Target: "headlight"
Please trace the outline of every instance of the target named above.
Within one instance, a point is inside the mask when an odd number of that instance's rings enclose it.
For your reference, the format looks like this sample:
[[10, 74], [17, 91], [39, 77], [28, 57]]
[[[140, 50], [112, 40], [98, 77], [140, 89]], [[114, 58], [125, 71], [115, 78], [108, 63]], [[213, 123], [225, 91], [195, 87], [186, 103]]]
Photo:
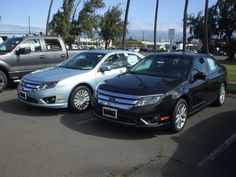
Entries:
[[57, 85], [58, 82], [50, 82], [46, 83], [43, 83], [39, 86], [37, 90], [43, 90], [53, 88]]
[[139, 98], [139, 99], [135, 106], [137, 107], [142, 106], [148, 105], [155, 104], [159, 103], [161, 101], [162, 95], [158, 94], [160, 95], [157, 95], [146, 96]]

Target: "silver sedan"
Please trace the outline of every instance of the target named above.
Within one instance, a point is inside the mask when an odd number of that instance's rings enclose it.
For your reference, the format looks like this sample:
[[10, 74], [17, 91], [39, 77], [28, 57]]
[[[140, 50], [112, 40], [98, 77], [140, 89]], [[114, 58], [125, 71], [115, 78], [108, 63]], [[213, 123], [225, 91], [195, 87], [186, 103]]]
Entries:
[[18, 98], [25, 103], [35, 106], [54, 108], [70, 108], [76, 112], [82, 112], [88, 109], [91, 103], [91, 98], [95, 89], [98, 84], [119, 74], [126, 72], [128, 66], [131, 66], [135, 64], [145, 56], [138, 53], [126, 51], [93, 50], [95, 51], [84, 51], [70, 58], [54, 68], [48, 68], [36, 71], [24, 76], [19, 85], [17, 91]]

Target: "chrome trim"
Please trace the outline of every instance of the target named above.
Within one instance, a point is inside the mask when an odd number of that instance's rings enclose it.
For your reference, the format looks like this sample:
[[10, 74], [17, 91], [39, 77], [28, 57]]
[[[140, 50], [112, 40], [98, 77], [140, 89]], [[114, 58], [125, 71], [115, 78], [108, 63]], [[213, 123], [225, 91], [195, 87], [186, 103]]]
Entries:
[[135, 100], [145, 97], [160, 96], [164, 95], [163, 94], [159, 94], [145, 95], [140, 96], [134, 95], [124, 94], [107, 91], [103, 91], [105, 90], [98, 89], [97, 92], [98, 93], [100, 93], [105, 95], [109, 95], [115, 97], [123, 98], [127, 99], [131, 99]]
[[158, 123], [149, 123], [142, 118], [140, 120], [146, 125], [152, 126], [153, 125], [158, 125], [160, 123], [156, 122]]
[[111, 106], [115, 108], [121, 109], [128, 110], [132, 109], [134, 106], [135, 105], [126, 105], [128, 104], [124, 105], [126, 104], [115, 103], [107, 101], [106, 101], [99, 99], [98, 98], [98, 103], [103, 105], [106, 106]]
[[[113, 96], [108, 96], [99, 94], [98, 93], [97, 98], [100, 99], [111, 102], [115, 103], [119, 102], [118, 103], [128, 104], [132, 104], [133, 105], [137, 103], [139, 101], [137, 100], [130, 100], [118, 98]], [[112, 98], [116, 99], [113, 101], [111, 101], [111, 97]]]
[[117, 97], [121, 98], [130, 99], [136, 100], [140, 98], [140, 96], [130, 95], [126, 94], [122, 94], [108, 91], [103, 91], [105, 90], [98, 89], [97, 92], [98, 95], [99, 93], [102, 94], [113, 97]]

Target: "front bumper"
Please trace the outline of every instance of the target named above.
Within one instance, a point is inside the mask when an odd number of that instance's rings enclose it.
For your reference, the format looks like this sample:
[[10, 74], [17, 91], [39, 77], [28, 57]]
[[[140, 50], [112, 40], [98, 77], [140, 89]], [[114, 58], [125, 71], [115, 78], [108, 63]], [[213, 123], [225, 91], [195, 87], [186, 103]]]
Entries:
[[[111, 107], [109, 108], [117, 110], [117, 116], [116, 118], [112, 118], [107, 116], [104, 116], [103, 109], [103, 108], [108, 106], [101, 105], [96, 101], [93, 109], [93, 113], [96, 118], [107, 120], [116, 123], [130, 126], [139, 127], [151, 127], [149, 128], [160, 127], [171, 123], [171, 115], [169, 115], [170, 111], [168, 111], [168, 109], [162, 107], [162, 105], [154, 106], [156, 105], [150, 105], [142, 107], [135, 107], [130, 110], [116, 109], [118, 108]], [[164, 117], [168, 118], [169, 119], [162, 120], [160, 120]]]
[[[17, 90], [18, 99], [23, 102], [30, 105], [39, 107], [52, 108], [67, 108], [68, 106], [68, 93], [70, 93], [71, 92], [66, 92], [65, 90], [58, 88], [57, 87], [49, 89], [37, 91], [29, 91], [27, 92], [22, 89], [19, 86]], [[55, 101], [52, 100], [55, 99]]]

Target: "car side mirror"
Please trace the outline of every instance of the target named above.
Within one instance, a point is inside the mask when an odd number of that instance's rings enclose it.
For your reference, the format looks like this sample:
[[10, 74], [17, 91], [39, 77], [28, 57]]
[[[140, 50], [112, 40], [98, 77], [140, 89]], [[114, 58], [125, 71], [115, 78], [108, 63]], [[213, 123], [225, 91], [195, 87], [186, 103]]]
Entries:
[[19, 55], [17, 56], [21, 55], [30, 54], [31, 53], [31, 49], [29, 48], [18, 48], [20, 49], [16, 50], [16, 55]]
[[101, 73], [102, 72], [109, 71], [111, 70], [110, 66], [104, 65], [103, 64], [100, 68]]
[[206, 74], [201, 72], [196, 73], [194, 76], [193, 76], [195, 80], [204, 80], [206, 78]]

